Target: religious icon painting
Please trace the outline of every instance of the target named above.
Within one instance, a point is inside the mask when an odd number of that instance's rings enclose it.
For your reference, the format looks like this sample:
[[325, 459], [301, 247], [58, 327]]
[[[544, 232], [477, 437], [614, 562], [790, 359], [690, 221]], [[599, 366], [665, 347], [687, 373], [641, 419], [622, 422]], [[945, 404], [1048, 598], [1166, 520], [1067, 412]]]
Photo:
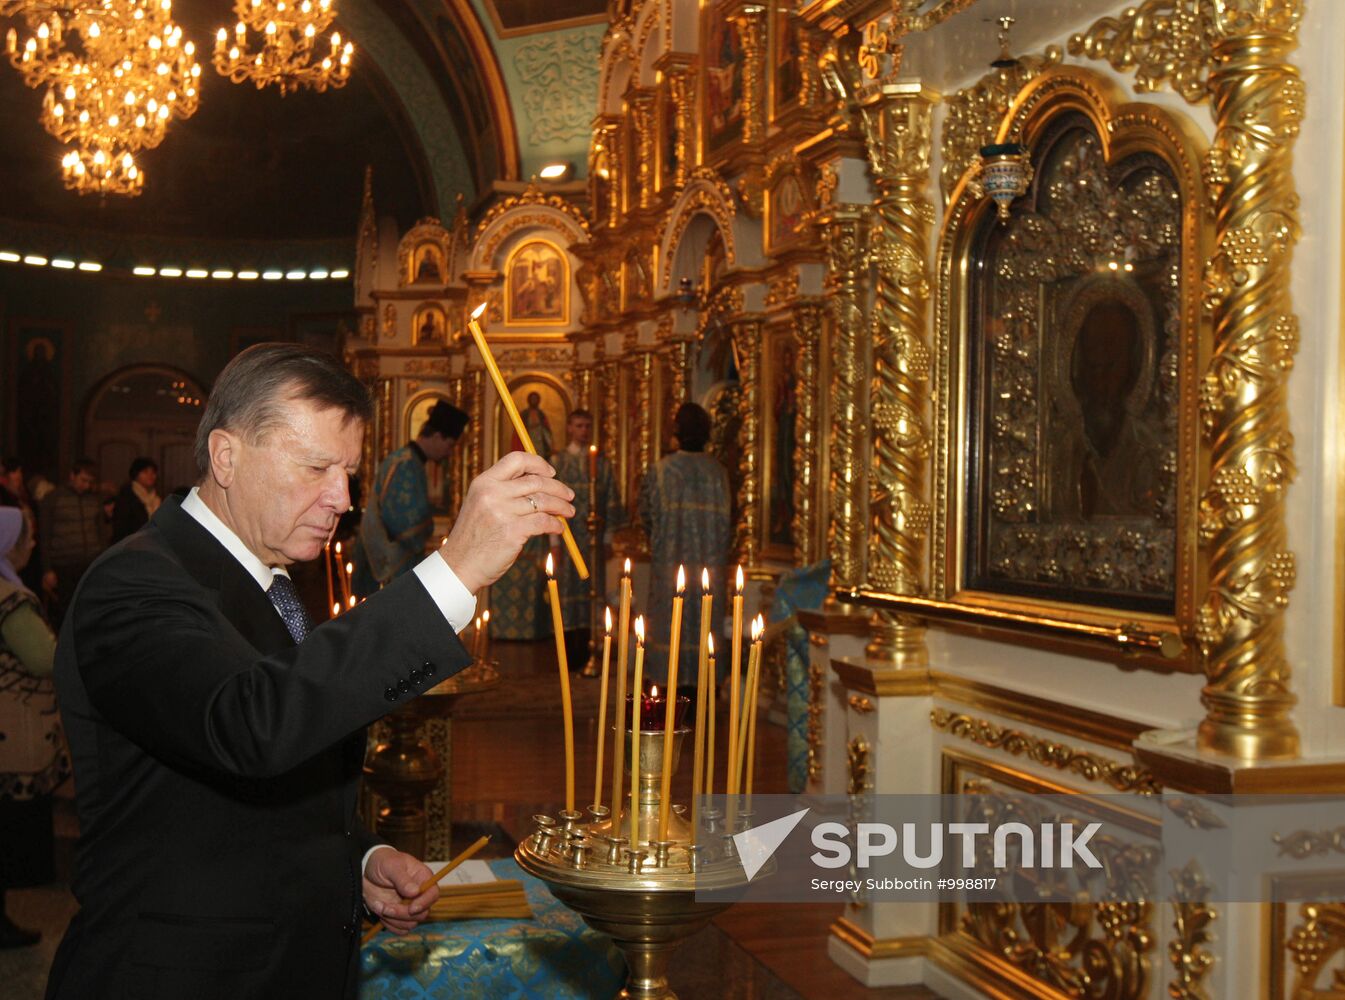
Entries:
[[803, 68], [805, 58], [802, 22], [794, 15], [791, 3], [781, 1], [775, 10], [770, 27], [770, 99], [771, 121], [776, 122], [800, 109], [803, 89]]
[[806, 193], [796, 169], [789, 169], [771, 183], [767, 196], [766, 227], [767, 253], [773, 255], [792, 245], [799, 242], [805, 215], [810, 207]]
[[444, 344], [446, 340], [447, 321], [444, 309], [435, 303], [426, 303], [417, 309], [412, 320], [412, 345], [435, 344]]
[[441, 285], [447, 282], [446, 267], [443, 249], [436, 243], [427, 242], [418, 246], [413, 253], [412, 283]]
[[703, 149], [707, 157], [723, 151], [740, 142], [743, 138], [745, 115], [745, 56], [741, 31], [735, 19], [736, 4], [722, 4], [706, 8], [705, 42], [703, 47], [702, 108]]
[[[510, 381], [510, 392], [537, 454], [548, 458], [564, 445], [564, 428], [571, 406], [569, 396], [561, 383], [552, 376], [539, 372], [522, 374]], [[497, 400], [496, 433], [496, 457], [502, 456], [510, 451], [524, 450], [523, 444], [503, 406]]]
[[506, 290], [505, 295], [506, 310], [505, 321], [507, 325], [555, 325], [568, 323], [569, 287], [569, 270], [563, 251], [550, 243], [538, 239], [521, 243], [511, 254], [505, 267]]
[[763, 476], [762, 549], [767, 558], [793, 560], [796, 541], [794, 531], [795, 498], [794, 491], [798, 472], [795, 461], [795, 450], [799, 436], [798, 375], [798, 339], [792, 327], [786, 323], [769, 327], [764, 345], [763, 386], [764, 429], [763, 444]]
[[679, 158], [683, 141], [678, 128], [678, 108], [666, 75], [659, 82], [657, 101], [658, 128], [657, 135], [657, 187], [660, 192], [674, 187], [679, 166]]

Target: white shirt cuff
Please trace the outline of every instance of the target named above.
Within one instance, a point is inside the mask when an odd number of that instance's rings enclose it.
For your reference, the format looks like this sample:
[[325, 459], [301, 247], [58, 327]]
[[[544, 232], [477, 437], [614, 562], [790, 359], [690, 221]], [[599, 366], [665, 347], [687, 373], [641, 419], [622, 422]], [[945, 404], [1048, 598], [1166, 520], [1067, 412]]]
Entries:
[[436, 550], [414, 567], [414, 572], [455, 632], [460, 632], [472, 623], [476, 605], [476, 598], [463, 584]]
[[383, 849], [392, 849], [392, 845], [386, 844], [376, 844], [367, 851], [363, 857], [361, 864], [361, 876], [363, 876], [370, 858], [377, 851]]

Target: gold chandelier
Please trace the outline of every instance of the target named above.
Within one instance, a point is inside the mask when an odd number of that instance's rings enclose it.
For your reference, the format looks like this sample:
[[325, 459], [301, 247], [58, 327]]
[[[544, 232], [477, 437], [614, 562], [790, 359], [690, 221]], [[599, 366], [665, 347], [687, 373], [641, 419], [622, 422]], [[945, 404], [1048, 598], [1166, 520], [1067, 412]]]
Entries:
[[[236, 0], [234, 10], [238, 18], [231, 43], [226, 28], [218, 29], [214, 52], [214, 65], [218, 72], [238, 84], [250, 79], [258, 89], [274, 83], [283, 95], [304, 86], [319, 92], [344, 86], [349, 77], [354, 45], [342, 42], [339, 32], [330, 34], [330, 53], [314, 63], [318, 36], [324, 33], [336, 15], [332, 0], [258, 0]], [[248, 30], [262, 37], [262, 48], [253, 54], [248, 45]]]
[[[200, 67], [195, 58], [195, 48], [171, 18], [171, 0], [101, 0], [101, 4], [66, 8], [60, 12], [24, 13], [34, 34], [21, 45], [13, 28], [7, 38], [8, 57], [30, 87], [46, 87], [40, 119], [48, 132], [72, 148], [61, 160], [65, 186], [81, 193], [137, 195], [143, 189], [144, 177], [132, 154], [159, 145], [171, 120], [189, 117], [198, 108]], [[78, 42], [79, 52], [66, 43], [72, 35]]]

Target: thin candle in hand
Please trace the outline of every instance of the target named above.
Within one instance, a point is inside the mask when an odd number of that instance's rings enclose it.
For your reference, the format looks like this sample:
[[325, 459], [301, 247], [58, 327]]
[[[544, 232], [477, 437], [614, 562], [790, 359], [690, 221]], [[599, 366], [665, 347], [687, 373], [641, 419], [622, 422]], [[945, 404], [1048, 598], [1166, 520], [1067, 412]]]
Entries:
[[729, 717], [727, 794], [736, 795], [738, 791], [737, 780], [739, 749], [736, 740], [739, 725], [740, 703], [740, 677], [744, 574], [740, 564], [737, 568], [734, 595], [732, 601], [732, 622], [730, 680], [730, 708]]
[[560, 602], [552, 555], [548, 553], [546, 560], [547, 588], [552, 610], [553, 627], [558, 658], [562, 703], [565, 746], [566, 781], [566, 810], [573, 813], [575, 805], [575, 776], [573, 718], [567, 659], [565, 650], [564, 633]]
[[614, 751], [613, 752], [612, 805], [614, 822], [619, 821], [620, 806], [622, 802], [622, 780], [624, 775], [625, 735], [625, 718], [623, 711], [626, 701], [626, 692], [631, 598], [632, 594], [631, 561], [627, 557], [620, 583], [620, 606], [618, 622], [618, 645]]

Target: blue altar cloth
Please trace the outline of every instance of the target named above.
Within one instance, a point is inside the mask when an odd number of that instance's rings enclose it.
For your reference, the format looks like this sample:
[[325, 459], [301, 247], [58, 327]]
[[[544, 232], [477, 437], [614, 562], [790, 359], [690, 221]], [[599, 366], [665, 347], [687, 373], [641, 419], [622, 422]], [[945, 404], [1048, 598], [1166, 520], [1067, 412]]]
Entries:
[[625, 979], [625, 960], [608, 938], [590, 929], [577, 915], [557, 901], [542, 882], [524, 873], [511, 858], [490, 861], [491, 870], [500, 878], [521, 880], [535, 917], [531, 920], [487, 919], [430, 923], [400, 938], [388, 932], [379, 933], [361, 952], [360, 1000], [412, 1000], [469, 997], [479, 1000], [550, 1000], [554, 998], [612, 998]]

